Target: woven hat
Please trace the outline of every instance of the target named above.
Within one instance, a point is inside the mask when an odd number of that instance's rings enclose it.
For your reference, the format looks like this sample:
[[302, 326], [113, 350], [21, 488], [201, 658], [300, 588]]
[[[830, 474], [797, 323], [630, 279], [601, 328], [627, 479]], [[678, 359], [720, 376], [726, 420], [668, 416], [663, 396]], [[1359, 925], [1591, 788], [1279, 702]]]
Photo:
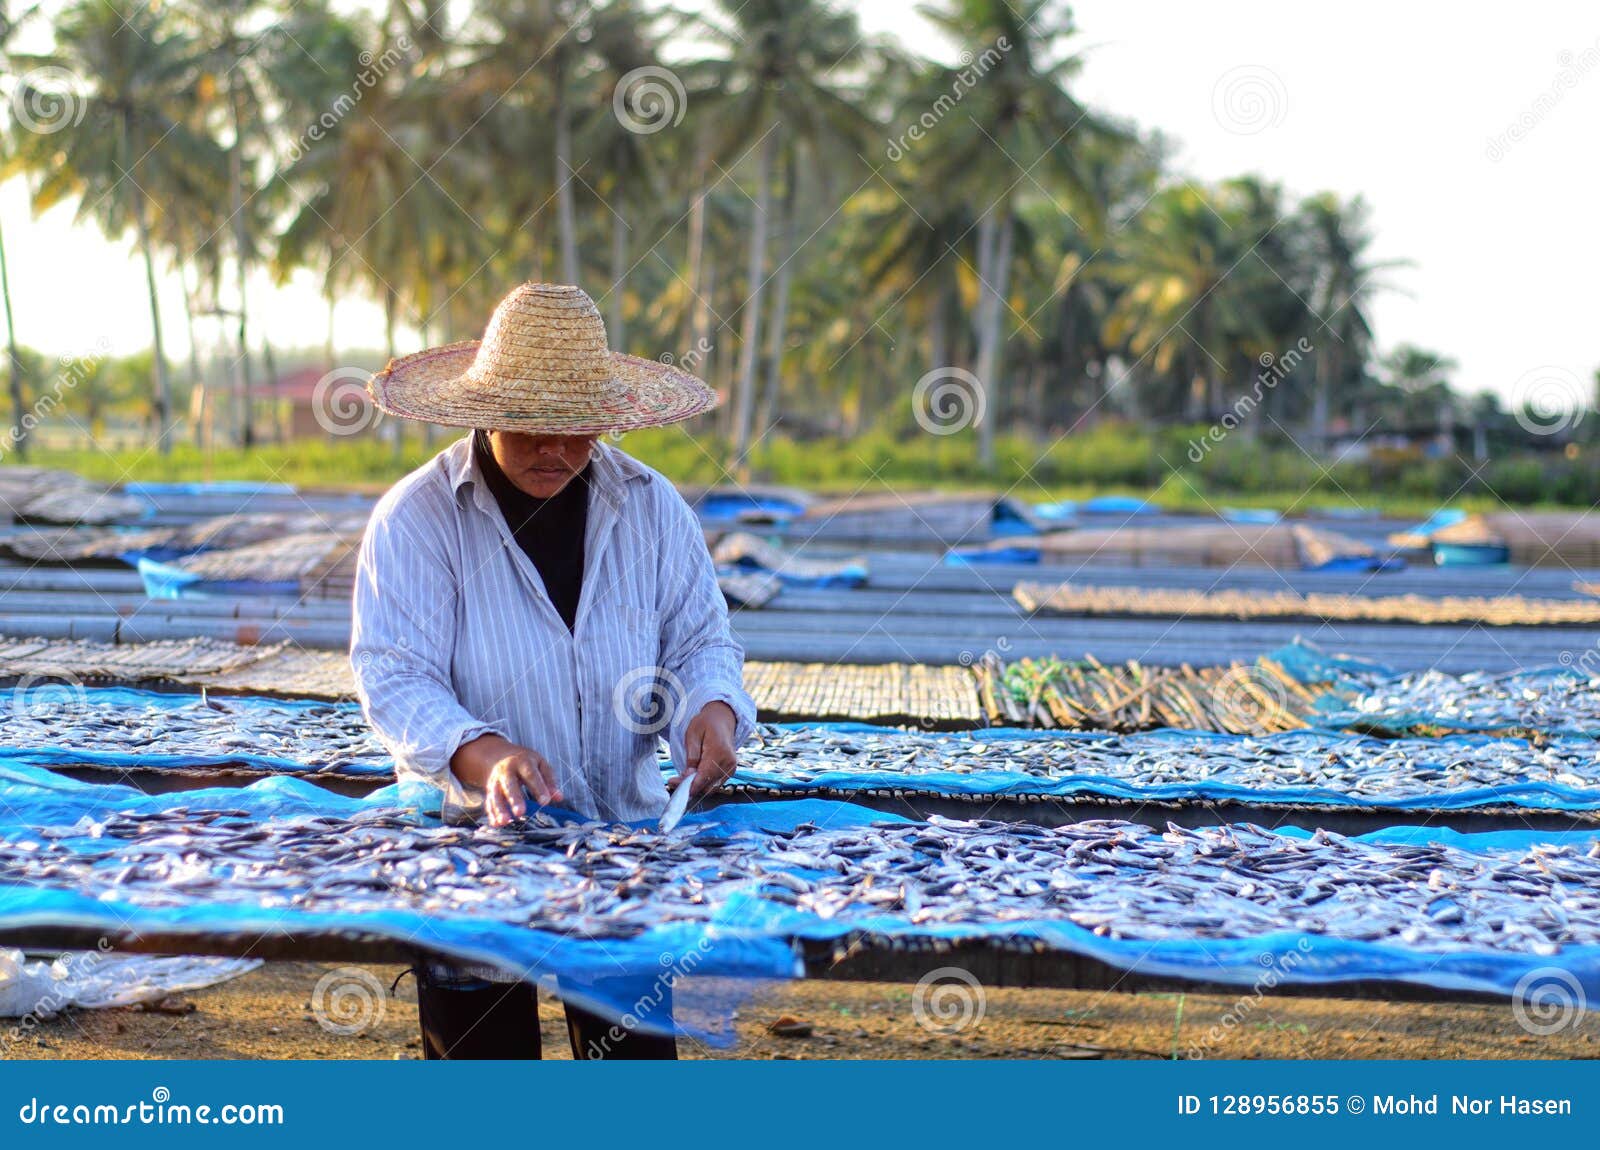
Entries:
[[517, 287], [498, 305], [481, 340], [459, 342], [397, 358], [372, 378], [368, 389], [377, 406], [390, 414], [444, 425], [506, 431], [566, 435], [591, 435], [674, 423], [713, 409], [719, 400], [702, 380], [667, 364], [609, 351], [603, 320], [592, 299], [578, 287], [529, 282]]

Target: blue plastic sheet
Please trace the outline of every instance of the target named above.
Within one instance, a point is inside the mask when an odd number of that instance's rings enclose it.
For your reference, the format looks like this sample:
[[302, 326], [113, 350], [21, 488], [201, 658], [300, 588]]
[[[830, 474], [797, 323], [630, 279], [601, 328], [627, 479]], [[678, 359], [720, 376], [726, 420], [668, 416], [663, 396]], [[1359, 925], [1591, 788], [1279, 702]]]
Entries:
[[[1384, 979], [1457, 990], [1510, 994], [1523, 978], [1556, 967], [1569, 973], [1592, 1000], [1600, 996], [1600, 946], [1567, 947], [1553, 957], [1488, 950], [1442, 953], [1288, 932], [1234, 939], [1107, 939], [1060, 919], [947, 925], [916, 924], [893, 912], [849, 913], [829, 919], [752, 894], [730, 899], [705, 926], [655, 928], [633, 939], [588, 942], [502, 923], [469, 913], [426, 916], [407, 911], [348, 914], [272, 910], [199, 899], [179, 907], [146, 907], [114, 900], [89, 899], [76, 891], [0, 883], [0, 933], [50, 925], [177, 935], [307, 937], [358, 932], [419, 946], [464, 961], [493, 964], [541, 979], [557, 979], [569, 997], [618, 1015], [631, 1004], [584, 993], [598, 978], [655, 978], [680, 955], [700, 954], [693, 973], [715, 981], [783, 978], [795, 975], [794, 939], [835, 939], [857, 932], [900, 939], [1032, 939], [1061, 952], [1084, 955], [1142, 973], [1257, 986], [1263, 970], [1273, 969], [1279, 983], [1328, 985], [1355, 980]], [[296, 780], [274, 779], [245, 788], [148, 797], [124, 788], [77, 784], [31, 768], [0, 769], [0, 835], [23, 838], [42, 826], [61, 826], [119, 811], [204, 810], [244, 811], [262, 820], [403, 806], [430, 812], [437, 796], [426, 787], [387, 788], [363, 799], [341, 798]], [[832, 827], [908, 821], [848, 804], [812, 801], [733, 804], [685, 820], [711, 836], [748, 831], [783, 833], [807, 822]], [[1388, 843], [1440, 842], [1462, 851], [1523, 850], [1536, 841], [1588, 849], [1600, 834], [1523, 832], [1463, 833], [1409, 826], [1360, 835], [1358, 842]], [[727, 1017], [720, 1026], [701, 1024], [709, 1037], [727, 1034]]]
[[132, 482], [124, 484], [122, 490], [127, 494], [146, 497], [171, 496], [198, 496], [218, 494], [237, 495], [293, 495], [297, 491], [293, 484], [238, 480], [233, 481], [175, 482]]
[[1016, 545], [1001, 547], [978, 546], [953, 549], [944, 556], [944, 565], [956, 567], [985, 564], [1037, 564], [1040, 560], [1042, 551], [1037, 547]]
[[198, 574], [148, 558], [138, 558], [136, 564], [144, 585], [146, 595], [151, 598], [167, 600], [206, 595], [297, 595], [300, 589], [298, 581], [228, 580], [208, 580]]

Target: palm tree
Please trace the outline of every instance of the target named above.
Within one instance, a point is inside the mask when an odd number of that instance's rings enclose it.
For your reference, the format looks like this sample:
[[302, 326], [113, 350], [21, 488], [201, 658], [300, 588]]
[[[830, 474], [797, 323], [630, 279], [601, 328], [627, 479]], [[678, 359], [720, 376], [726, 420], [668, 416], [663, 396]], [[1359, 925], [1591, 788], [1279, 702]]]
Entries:
[[1330, 407], [1347, 382], [1350, 365], [1359, 369], [1369, 356], [1373, 335], [1368, 310], [1372, 296], [1385, 285], [1380, 278], [1383, 272], [1402, 265], [1402, 261], [1373, 262], [1367, 253], [1372, 242], [1367, 205], [1359, 196], [1346, 205], [1330, 192], [1306, 200], [1299, 211], [1312, 245], [1311, 261], [1315, 275], [1311, 308], [1328, 339], [1316, 338], [1315, 390], [1310, 433], [1313, 443], [1326, 447]]
[[[0, 300], [3, 304], [7, 335], [8, 390], [12, 410], [12, 425], [14, 437], [8, 446], [17, 453], [18, 459], [27, 459], [27, 430], [24, 424], [24, 405], [23, 370], [16, 337], [9, 277], [3, 232], [0, 232]], [[0, 62], [5, 62], [7, 47], [17, 28], [35, 9], [12, 16], [7, 0], [0, 0]], [[4, 133], [0, 133], [0, 172], [5, 169], [6, 162]]]
[[1226, 195], [1186, 183], [1160, 191], [1120, 235], [1114, 264], [1104, 273], [1122, 290], [1105, 323], [1104, 337], [1111, 345], [1125, 347], [1138, 361], [1149, 360], [1155, 372], [1170, 377], [1176, 369], [1187, 383], [1183, 414], [1190, 422], [1220, 411], [1222, 374], [1239, 361], [1242, 349], [1270, 344], [1261, 307], [1280, 287], [1265, 261], [1256, 255], [1246, 212]]
[[724, 163], [732, 163], [755, 147], [755, 197], [750, 219], [733, 434], [734, 465], [742, 468], [749, 447], [755, 412], [755, 384], [760, 358], [761, 314], [767, 277], [768, 247], [774, 171], [787, 138], [818, 140], [828, 133], [847, 138], [859, 132], [861, 115], [844, 92], [841, 79], [863, 54], [855, 14], [833, 10], [822, 0], [718, 0], [722, 24], [708, 23], [708, 34], [727, 54], [711, 66], [721, 92], [716, 112], [722, 131], [712, 148]]
[[64, 201], [77, 199], [77, 220], [94, 220], [108, 236], [118, 237], [132, 229], [144, 260], [153, 336], [154, 408], [160, 451], [170, 451], [172, 404], [156, 281], [156, 241], [166, 203], [222, 194], [225, 165], [215, 144], [193, 128], [188, 113], [199, 93], [201, 55], [191, 37], [174, 26], [163, 10], [128, 0], [84, 0], [62, 14], [56, 25], [56, 53], [25, 58], [30, 64], [68, 69], [91, 86], [82, 96], [81, 116], [50, 134], [25, 132], [18, 135], [14, 162], [35, 176], [32, 207], [37, 215]]
[[[995, 426], [1000, 421], [1006, 312], [1016, 241], [1017, 200], [1036, 186], [1046, 187], [1063, 212], [1079, 216], [1086, 227], [1093, 227], [1103, 211], [1093, 192], [1081, 154], [1093, 141], [1117, 134], [1071, 96], [1066, 87], [1081, 65], [1078, 57], [1061, 54], [1061, 43], [1075, 33], [1070, 11], [1051, 0], [946, 0], [919, 10], [960, 44], [983, 47], [973, 66], [984, 64], [981, 80], [971, 83], [932, 143], [935, 176], [944, 186], [965, 189], [984, 209], [979, 216], [976, 273], [980, 288], [976, 319], [978, 349], [973, 372], [988, 392], [987, 415], [978, 422], [980, 463], [987, 467], [994, 464]], [[967, 69], [948, 69], [939, 74], [938, 86], [945, 94], [954, 91]]]

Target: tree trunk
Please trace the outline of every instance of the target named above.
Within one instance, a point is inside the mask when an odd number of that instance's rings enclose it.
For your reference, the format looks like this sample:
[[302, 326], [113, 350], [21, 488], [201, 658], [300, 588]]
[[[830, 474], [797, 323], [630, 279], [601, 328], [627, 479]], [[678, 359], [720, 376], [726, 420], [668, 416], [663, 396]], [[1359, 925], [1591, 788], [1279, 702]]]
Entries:
[[795, 253], [792, 249], [796, 207], [797, 170], [792, 155], [786, 167], [785, 189], [780, 211], [776, 256], [780, 261], [777, 271], [769, 324], [769, 339], [767, 355], [767, 378], [762, 408], [761, 425], [763, 435], [775, 420], [781, 395], [782, 363], [786, 333], [786, 322]]
[[940, 277], [938, 288], [931, 306], [928, 336], [928, 370], [935, 370], [950, 366], [948, 339], [948, 323], [954, 284], [949, 277]]
[[755, 374], [759, 358], [760, 315], [763, 292], [771, 177], [778, 129], [775, 125], [770, 127], [763, 139], [759, 155], [757, 195], [752, 216], [747, 271], [745, 310], [741, 334], [741, 354], [738, 377], [733, 448], [735, 470], [743, 468], [749, 444], [753, 418]]
[[[396, 355], [395, 327], [398, 304], [397, 294], [392, 285], [385, 284], [384, 293], [385, 342], [387, 356], [391, 361]], [[403, 459], [404, 449], [404, 419], [397, 418], [390, 421], [394, 430], [394, 459], [397, 464]]]
[[191, 375], [191, 394], [189, 407], [193, 439], [197, 449], [205, 450], [205, 422], [207, 402], [206, 382], [199, 356], [194, 311], [194, 296], [198, 291], [199, 271], [195, 271], [197, 287], [191, 292], [187, 271], [180, 266], [180, 274], [182, 278], [185, 324], [189, 345], [189, 363]]
[[687, 281], [691, 295], [685, 314], [685, 343], [689, 352], [697, 352], [701, 345], [699, 341], [705, 334], [708, 290], [704, 282], [707, 189], [705, 185], [705, 172], [707, 161], [707, 147], [703, 135], [696, 140], [695, 163], [695, 193], [690, 206]]
[[15, 336], [14, 321], [3, 235], [0, 233], [0, 298], [2, 298], [7, 331], [8, 388], [13, 413], [12, 424], [14, 437], [8, 445], [16, 454], [19, 459], [27, 459], [27, 429], [23, 426], [25, 401], [23, 392], [22, 369]]
[[578, 285], [580, 275], [572, 183], [570, 110], [566, 90], [565, 64], [559, 52], [555, 65], [555, 137], [558, 211], [563, 275], [565, 284]]
[[140, 247], [144, 258], [153, 334], [153, 351], [156, 388], [154, 407], [159, 452], [164, 455], [169, 454], [171, 449], [169, 426], [171, 406], [170, 383], [164, 351], [154, 260], [154, 252], [148, 222], [147, 196], [142, 187], [136, 187], [134, 199], [136, 224]]
[[262, 343], [264, 368], [267, 374], [269, 398], [272, 412], [272, 438], [275, 443], [282, 444], [286, 438], [283, 418], [281, 388], [275, 360], [275, 356], [271, 342], [264, 337]]
[[336, 348], [335, 325], [336, 302], [331, 283], [325, 280], [325, 296], [327, 303], [327, 324], [325, 336], [324, 354], [325, 358], [325, 370], [332, 370], [336, 362]]
[[239, 399], [239, 442], [246, 450], [254, 445], [255, 439], [251, 404], [253, 393], [248, 343], [246, 282], [248, 274], [249, 232], [243, 192], [243, 127], [242, 89], [236, 81], [229, 85], [233, 117], [234, 140], [229, 152], [232, 218], [238, 290], [237, 358], [236, 377]]
[[607, 331], [609, 346], [614, 350], [625, 351], [626, 347], [623, 291], [627, 268], [628, 244], [628, 227], [625, 219], [618, 209], [619, 205], [614, 205], [611, 210], [612, 218], [611, 283], [608, 312]]
[[978, 421], [980, 466], [987, 469], [995, 464], [995, 429], [1000, 417], [1001, 390], [999, 377], [1005, 328], [1003, 310], [1014, 240], [1010, 202], [1006, 199], [999, 207], [989, 242], [992, 253], [989, 270], [980, 283], [979, 306], [979, 340], [975, 373], [984, 392], [984, 409]]

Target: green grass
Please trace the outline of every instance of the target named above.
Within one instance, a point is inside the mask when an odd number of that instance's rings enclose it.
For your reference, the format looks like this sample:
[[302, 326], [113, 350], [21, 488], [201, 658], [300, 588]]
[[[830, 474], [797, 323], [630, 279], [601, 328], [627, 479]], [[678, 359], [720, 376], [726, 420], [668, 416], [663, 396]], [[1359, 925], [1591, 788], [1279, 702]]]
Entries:
[[[1106, 425], [1043, 445], [1019, 438], [1001, 439], [994, 470], [979, 467], [971, 436], [900, 435], [875, 430], [850, 439], [807, 441], [768, 437], [751, 455], [748, 479], [830, 493], [892, 489], [976, 489], [1010, 491], [1025, 501], [1078, 500], [1109, 494], [1149, 497], [1168, 509], [1205, 512], [1226, 506], [1302, 511], [1361, 507], [1419, 520], [1444, 502], [1472, 511], [1504, 506], [1590, 506], [1600, 501], [1600, 471], [1591, 448], [1577, 458], [1515, 456], [1492, 463], [1476, 478], [1465, 461], [1395, 457], [1324, 469], [1293, 446], [1227, 442], [1194, 465], [1186, 455], [1193, 428], [1153, 432], [1125, 425]], [[413, 432], [398, 458], [392, 445], [364, 437], [202, 452], [189, 442], [176, 444], [167, 456], [151, 450], [32, 450], [28, 463], [64, 468], [103, 482], [239, 480], [276, 481], [307, 487], [384, 488], [452, 442], [455, 434], [441, 429], [431, 447]], [[673, 427], [628, 434], [622, 447], [679, 482], [726, 483], [726, 445]]]

